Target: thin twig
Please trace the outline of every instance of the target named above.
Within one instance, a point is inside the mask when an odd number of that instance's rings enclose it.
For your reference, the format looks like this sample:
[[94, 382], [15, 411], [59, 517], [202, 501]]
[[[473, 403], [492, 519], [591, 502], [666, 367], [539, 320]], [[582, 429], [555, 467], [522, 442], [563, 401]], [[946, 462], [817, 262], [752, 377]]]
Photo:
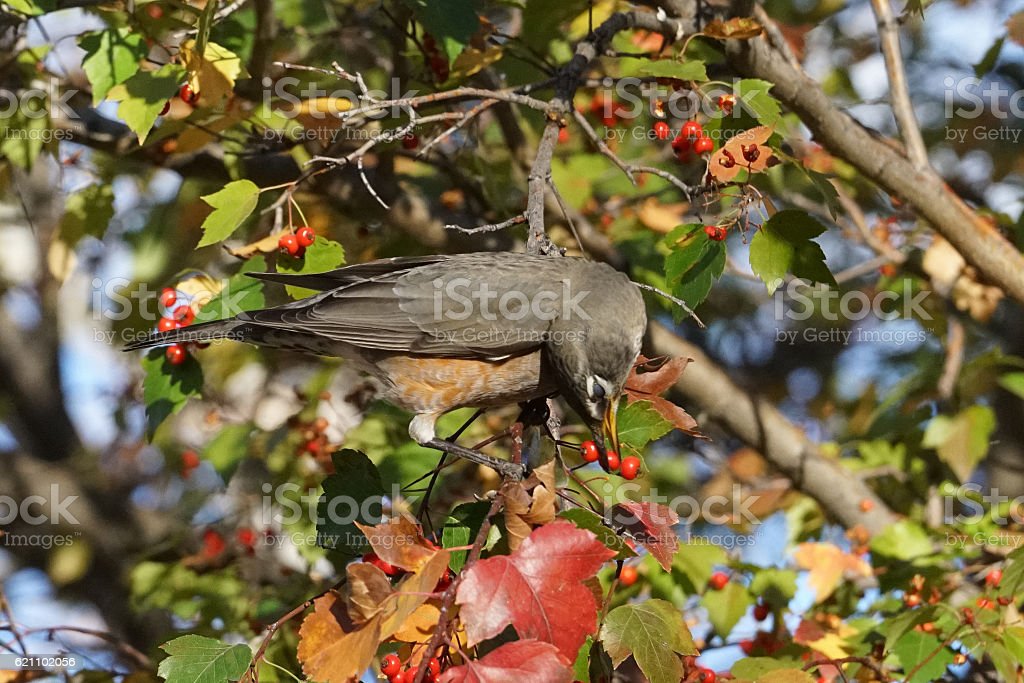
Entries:
[[648, 284], [633, 281], [636, 286], [647, 291], [650, 291], [672, 302], [687, 312], [703, 330], [706, 326], [693, 310], [682, 300], [660, 289]]

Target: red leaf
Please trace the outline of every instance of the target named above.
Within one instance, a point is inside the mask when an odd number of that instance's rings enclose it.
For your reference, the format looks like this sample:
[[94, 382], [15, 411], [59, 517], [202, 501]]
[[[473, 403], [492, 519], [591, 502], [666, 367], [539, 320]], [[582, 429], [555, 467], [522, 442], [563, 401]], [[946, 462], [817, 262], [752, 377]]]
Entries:
[[647, 503], [628, 501], [614, 505], [613, 510], [613, 524], [624, 526], [626, 531], [645, 547], [658, 561], [666, 571], [671, 569], [673, 559], [678, 549], [678, 537], [672, 527], [679, 522], [678, 515], [669, 507], [655, 503]]
[[676, 428], [692, 436], [702, 438], [707, 438], [699, 431], [697, 422], [687, 411], [668, 400], [659, 396], [655, 396], [649, 399], [653, 409], [672, 424]]
[[596, 602], [592, 592], [581, 582], [595, 575], [603, 563], [617, 554], [600, 542], [593, 533], [580, 529], [569, 521], [555, 521], [533, 531], [512, 555], [492, 557], [478, 562], [467, 571], [456, 595], [470, 646], [497, 635], [510, 623], [522, 638], [540, 640], [554, 645], [567, 660], [573, 660], [586, 637], [596, 632]]
[[574, 677], [568, 661], [561, 656], [553, 645], [535, 640], [522, 640], [505, 644], [478, 660], [468, 661], [465, 665], [451, 668], [444, 672], [440, 679], [441, 683], [521, 683], [525, 681], [532, 683], [569, 683]]
[[641, 357], [636, 368], [637, 372], [628, 377], [625, 388], [629, 400], [650, 399], [663, 393], [675, 384], [687, 366], [694, 359], [678, 357], [669, 359], [663, 358], [648, 359]]

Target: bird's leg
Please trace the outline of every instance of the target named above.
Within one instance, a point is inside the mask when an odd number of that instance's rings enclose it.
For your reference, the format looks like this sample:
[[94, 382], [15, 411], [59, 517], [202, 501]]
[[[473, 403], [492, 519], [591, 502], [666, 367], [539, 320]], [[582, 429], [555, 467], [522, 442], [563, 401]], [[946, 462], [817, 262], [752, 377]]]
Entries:
[[521, 412], [513, 426], [513, 454], [519, 457], [513, 459], [517, 462], [522, 462], [524, 448], [527, 463], [539, 464], [540, 450], [540, 436], [539, 427], [546, 426], [550, 413], [546, 397], [520, 403]]
[[[447, 453], [443, 452], [439, 459], [437, 464], [432, 473], [424, 494], [418, 513], [418, 518], [424, 521], [430, 526], [429, 517], [429, 500], [433, 489], [440, 473], [446, 463]], [[478, 418], [484, 414], [485, 410], [481, 408], [475, 411], [472, 416], [446, 440], [454, 444], [454, 443]]]
[[447, 454], [453, 455], [490, 468], [499, 473], [503, 478], [517, 480], [522, 479], [526, 473], [526, 469], [524, 465], [487, 455], [478, 451], [472, 450], [447, 441], [435, 438], [421, 445], [439, 450]]

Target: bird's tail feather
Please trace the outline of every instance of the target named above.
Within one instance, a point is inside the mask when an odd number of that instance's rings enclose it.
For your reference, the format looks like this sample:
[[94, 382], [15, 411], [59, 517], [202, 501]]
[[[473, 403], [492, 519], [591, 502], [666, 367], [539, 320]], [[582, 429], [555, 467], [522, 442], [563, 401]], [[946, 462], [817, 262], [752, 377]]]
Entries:
[[124, 352], [176, 343], [205, 343], [220, 339], [229, 338], [242, 341], [246, 340], [251, 324], [237, 319], [229, 319], [217, 321], [199, 323], [178, 329], [141, 335], [123, 348]]

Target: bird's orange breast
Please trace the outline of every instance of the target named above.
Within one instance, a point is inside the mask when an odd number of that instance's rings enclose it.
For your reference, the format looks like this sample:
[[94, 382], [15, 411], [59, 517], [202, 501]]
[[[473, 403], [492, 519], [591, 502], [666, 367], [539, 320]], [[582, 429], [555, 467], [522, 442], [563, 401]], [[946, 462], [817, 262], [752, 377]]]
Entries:
[[486, 407], [510, 404], [552, 394], [556, 389], [549, 372], [544, 372], [541, 353], [537, 352], [497, 361], [394, 356], [376, 362], [377, 368], [388, 380], [387, 394], [389, 399], [407, 410], [418, 413], [438, 413], [465, 406]]

